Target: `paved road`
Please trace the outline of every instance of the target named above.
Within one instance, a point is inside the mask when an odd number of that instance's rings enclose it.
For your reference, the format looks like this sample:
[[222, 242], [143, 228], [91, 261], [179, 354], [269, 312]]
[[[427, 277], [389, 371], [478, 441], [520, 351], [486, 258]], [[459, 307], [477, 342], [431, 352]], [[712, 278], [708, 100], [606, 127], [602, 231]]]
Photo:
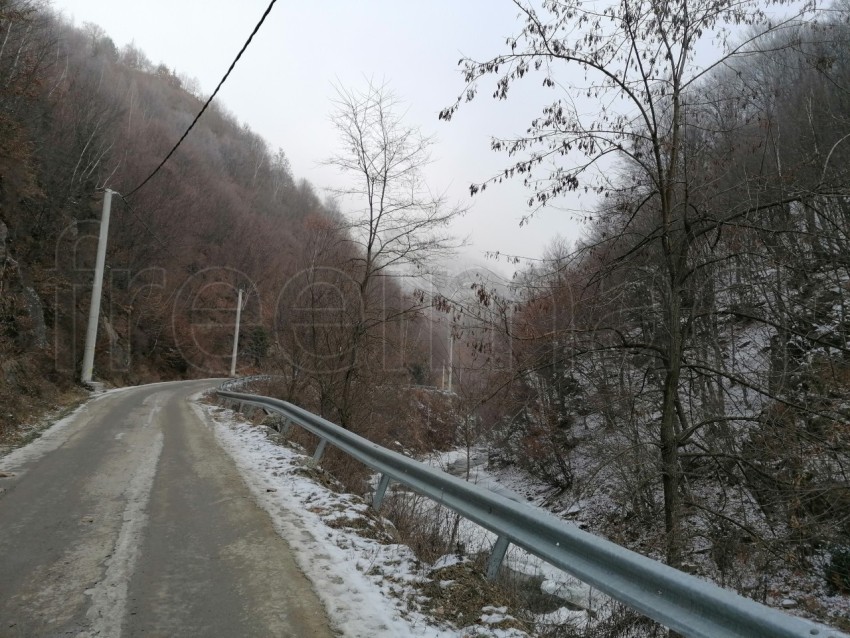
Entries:
[[121, 636], [203, 637], [276, 636], [332, 636], [323, 608], [305, 577], [296, 567], [287, 544], [277, 535], [267, 514], [256, 506], [229, 457], [218, 446], [210, 428], [200, 421], [187, 402], [190, 396], [215, 383], [194, 381], [151, 385], [108, 394], [88, 403], [72, 420], [52, 430], [34, 444], [0, 460], [0, 473], [14, 474], [0, 479], [0, 637]]

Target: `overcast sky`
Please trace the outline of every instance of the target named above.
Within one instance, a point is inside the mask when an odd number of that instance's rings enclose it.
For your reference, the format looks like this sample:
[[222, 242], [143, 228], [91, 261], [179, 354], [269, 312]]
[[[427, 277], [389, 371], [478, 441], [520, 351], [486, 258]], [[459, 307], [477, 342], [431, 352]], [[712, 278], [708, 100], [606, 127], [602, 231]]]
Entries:
[[[516, 7], [508, 0], [349, 0], [279, 1], [216, 100], [265, 138], [272, 149], [283, 148], [297, 178], [307, 177], [320, 192], [338, 178], [333, 169], [320, 164], [336, 151], [337, 141], [329, 121], [334, 82], [353, 89], [364, 85], [367, 77], [386, 81], [408, 105], [407, 122], [438, 138], [427, 175], [431, 189], [448, 192], [452, 200], [473, 207], [455, 230], [472, 241], [466, 258], [477, 262], [486, 250], [537, 257], [556, 234], [574, 241], [582, 231], [576, 221], [565, 212], [547, 211], [521, 229], [518, 222], [526, 210], [527, 191], [518, 183], [494, 187], [470, 199], [467, 186], [501, 171], [508, 159], [489, 150], [489, 139], [492, 134], [508, 135], [523, 132], [546, 98], [533, 80], [507, 102], [497, 102], [484, 95], [461, 110], [451, 123], [439, 122], [436, 114], [458, 96], [464, 87], [457, 63], [462, 54], [484, 59], [502, 51], [506, 37], [519, 31]], [[197, 78], [203, 92], [209, 95], [263, 12], [268, 0], [52, 0], [53, 8], [79, 26], [89, 21], [101, 25], [120, 48], [133, 41], [155, 63], [163, 62], [180, 73]], [[579, 203], [591, 208], [591, 199]], [[504, 264], [497, 270], [510, 271]]]

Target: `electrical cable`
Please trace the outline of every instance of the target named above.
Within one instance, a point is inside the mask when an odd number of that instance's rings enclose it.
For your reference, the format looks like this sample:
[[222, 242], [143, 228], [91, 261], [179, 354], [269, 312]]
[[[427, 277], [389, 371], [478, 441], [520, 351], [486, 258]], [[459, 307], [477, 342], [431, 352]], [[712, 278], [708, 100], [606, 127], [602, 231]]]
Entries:
[[156, 168], [135, 188], [126, 195], [126, 197], [131, 197], [151, 180], [155, 176], [171, 157], [184, 140], [210, 104], [217, 94], [250, 44], [252, 40], [261, 27], [277, 0], [272, 0], [269, 4], [248, 38], [219, 83], [200, 111], [174, 146]]

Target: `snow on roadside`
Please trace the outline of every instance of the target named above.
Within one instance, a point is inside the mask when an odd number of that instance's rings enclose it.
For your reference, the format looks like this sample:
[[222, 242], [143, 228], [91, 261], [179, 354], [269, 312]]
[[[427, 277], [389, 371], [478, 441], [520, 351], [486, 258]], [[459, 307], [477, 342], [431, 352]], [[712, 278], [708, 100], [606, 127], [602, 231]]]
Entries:
[[[39, 425], [35, 427], [37, 438], [19, 447], [13, 447], [6, 453], [0, 452], [0, 472], [9, 473], [19, 472], [23, 466], [42, 457], [46, 454], [61, 447], [73, 434], [86, 426], [85, 420], [78, 420], [78, 417], [88, 412], [92, 405], [116, 394], [126, 392], [140, 386], [126, 386], [128, 387], [115, 388], [95, 393], [91, 393], [90, 397], [62, 418], [46, 426]], [[49, 422], [53, 417], [47, 415], [42, 422]]]
[[[503, 560], [505, 566], [523, 574], [542, 577], [541, 591], [559, 598], [577, 607], [596, 611], [596, 601], [604, 600], [604, 596], [585, 583], [512, 544]], [[499, 479], [486, 469], [487, 453], [486, 448], [472, 448], [468, 459], [465, 449], [457, 449], [431, 455], [422, 461], [516, 502], [527, 502], [521, 493], [528, 491], [528, 486], [518, 481], [515, 485], [507, 485], [504, 480]], [[496, 542], [496, 535], [467, 520], [461, 520], [458, 529], [458, 539], [470, 552], [487, 551]], [[583, 622], [586, 617], [585, 612], [561, 609], [558, 617], [574, 622]], [[550, 619], [541, 616], [539, 620], [546, 622]]]
[[[836, 624], [835, 619], [850, 617], [850, 597], [828, 591], [823, 577], [829, 554], [824, 549], [820, 555], [811, 556], [812, 568], [807, 572], [789, 568], [776, 568], [770, 576], [741, 564], [736, 567], [735, 578], [749, 586], [753, 598], [759, 586], [770, 594], [762, 601], [789, 614], [829, 624]], [[524, 500], [586, 530], [601, 536], [601, 530], [593, 524], [593, 519], [605, 506], [605, 495], [574, 500], [570, 493], [552, 501], [553, 488], [516, 467], [488, 467], [486, 447], [472, 449], [470, 481], [497, 492], [524, 495]], [[541, 591], [593, 612], [596, 619], [604, 619], [609, 611], [610, 597], [516, 547], [511, 545], [504, 564], [524, 574], [542, 576]], [[466, 474], [466, 452], [462, 448], [430, 455], [424, 462], [464, 478]], [[586, 614], [563, 607], [554, 612], [535, 616], [538, 627], [571, 625], [579, 627], [587, 623]], [[472, 552], [492, 544], [496, 537], [470, 522], [463, 521], [457, 534]], [[771, 532], [757, 515], [754, 503], [747, 500], [747, 493], [738, 496], [738, 518], [767, 537]], [[694, 485], [694, 491], [705, 504], [729, 494], [728, 490], [720, 494]], [[732, 583], [725, 588], [741, 593]], [[812, 612], [813, 607], [823, 610], [820, 616]]]
[[107, 396], [126, 390], [126, 388], [118, 388], [95, 394], [58, 420], [50, 423], [55, 416], [47, 415], [43, 417], [41, 423], [28, 429], [34, 432], [35, 438], [19, 447], [13, 446], [7, 452], [0, 451], [0, 472], [11, 473], [17, 472], [25, 465], [42, 457], [46, 454], [60, 447], [69, 439], [72, 434], [83, 426], [82, 422], [76, 423], [74, 427], [70, 427], [80, 415], [88, 411], [91, 405]]
[[64, 444], [71, 434], [69, 427], [79, 414], [88, 409], [88, 403], [83, 403], [67, 415], [41, 432], [39, 437], [25, 445], [13, 449], [4, 456], [0, 457], [0, 472], [12, 473], [18, 471], [24, 464], [38, 459]]
[[421, 565], [408, 547], [359, 535], [353, 529], [344, 527], [345, 521], [352, 521], [352, 526], [368, 524], [369, 519], [361, 514], [369, 507], [355, 496], [334, 493], [304, 474], [306, 457], [289, 448], [277, 445], [266, 438], [262, 429], [238, 420], [232, 411], [192, 401], [192, 406], [204, 422], [210, 423], [219, 442], [232, 458], [258, 504], [268, 512], [278, 533], [289, 543], [299, 566], [312, 583], [334, 626], [346, 637], [416, 636], [439, 638], [458, 638], [471, 635], [483, 635], [501, 638], [522, 638], [528, 635], [518, 630], [493, 628], [491, 616], [481, 619], [479, 625], [457, 629], [441, 625], [420, 611], [423, 600], [417, 585], [427, 581], [428, 567]]

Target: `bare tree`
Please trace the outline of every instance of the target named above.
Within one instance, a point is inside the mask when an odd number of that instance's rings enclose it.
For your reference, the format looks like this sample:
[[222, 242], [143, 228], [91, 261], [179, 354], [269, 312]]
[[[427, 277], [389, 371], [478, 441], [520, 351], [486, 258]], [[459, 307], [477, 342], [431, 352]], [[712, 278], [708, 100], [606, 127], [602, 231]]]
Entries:
[[361, 249], [357, 261], [364, 290], [370, 279], [392, 268], [396, 275], [411, 268], [422, 271], [461, 245], [448, 231], [449, 224], [466, 210], [448, 206], [445, 197], [432, 191], [424, 180], [423, 171], [430, 162], [430, 149], [434, 142], [417, 128], [403, 123], [402, 103], [387, 87], [370, 83], [362, 90], [347, 90], [338, 86], [332, 119], [341, 143], [341, 151], [326, 162], [342, 171], [349, 181], [347, 185], [330, 190], [333, 194], [351, 205], [346, 211], [351, 238]]
[[[482, 78], [495, 75], [494, 99], [505, 99], [522, 78], [537, 71], [543, 84], [559, 94], [530, 124], [526, 134], [512, 139], [493, 139], [492, 148], [520, 159], [486, 182], [471, 186], [472, 193], [505, 179], [520, 177], [533, 192], [529, 202], [532, 212], [579, 188], [621, 199], [617, 205], [604, 207], [620, 216], [614, 225], [619, 241], [612, 265], [623, 264], [625, 258], [641, 251], [656, 255], [657, 272], [648, 273], [661, 305], [653, 341], [635, 344], [621, 338], [623, 348], [641, 348], [657, 365], [655, 377], [659, 393], [657, 431], [664, 502], [667, 562], [675, 565], [681, 563], [681, 437], [689, 428], [680, 398], [684, 351], [692, 335], [694, 317], [703, 311], [692, 297], [700, 271], [693, 264], [711, 232], [764, 208], [801, 198], [801, 194], [778, 190], [766, 179], [749, 181], [757, 195], [725, 210], [699, 208], [711, 197], [695, 192], [687, 141], [694, 108], [688, 97], [711, 70], [772, 44], [766, 35], [796, 28], [816, 10], [812, 3], [797, 7], [794, 16], [777, 21], [769, 15], [771, 5], [783, 5], [785, 1], [677, 0], [670, 2], [627, 0], [601, 7], [572, 0], [545, 0], [540, 5], [514, 0], [525, 23], [519, 36], [507, 39], [508, 52], [484, 61], [462, 60], [467, 87], [455, 103], [439, 115], [448, 121], [463, 102], [476, 98]], [[694, 62], [698, 44], [712, 34], [723, 52], [710, 64], [699, 66]], [[606, 179], [612, 163], [603, 163], [608, 156], [620, 157], [627, 165], [625, 184]], [[750, 34], [740, 39], [745, 24]]]
[[[350, 423], [354, 387], [364, 364], [364, 346], [369, 334], [422, 310], [426, 301], [421, 293], [399, 297], [392, 293], [394, 279], [425, 275], [440, 258], [448, 256], [463, 243], [452, 236], [448, 226], [465, 211], [462, 207], [448, 205], [444, 196], [433, 192], [424, 180], [423, 171], [430, 161], [430, 149], [434, 142], [417, 128], [404, 123], [401, 103], [387, 86], [370, 82], [361, 90], [337, 89], [332, 120], [340, 138], [341, 151], [327, 162], [339, 170], [346, 184], [332, 190], [343, 208], [346, 240], [357, 248], [349, 253], [347, 271], [359, 288], [359, 316], [353, 320], [345, 353], [344, 376], [338, 406], [338, 417], [344, 426]], [[398, 303], [387, 303], [394, 296]]]

